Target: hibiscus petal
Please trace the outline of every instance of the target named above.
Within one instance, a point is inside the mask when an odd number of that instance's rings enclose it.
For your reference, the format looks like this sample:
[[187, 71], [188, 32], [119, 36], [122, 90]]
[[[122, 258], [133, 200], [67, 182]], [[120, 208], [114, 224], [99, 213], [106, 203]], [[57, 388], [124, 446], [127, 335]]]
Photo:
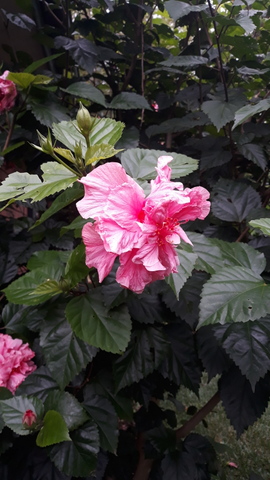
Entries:
[[142, 235], [141, 229], [139, 227], [136, 223], [133, 224], [134, 228], [134, 231], [130, 231], [119, 226], [116, 222], [109, 218], [101, 218], [98, 222], [96, 229], [102, 239], [104, 243], [104, 248], [109, 252], [117, 254], [121, 254], [131, 250], [133, 247], [137, 246], [139, 240]]
[[113, 190], [115, 188], [126, 183], [134, 184], [137, 185], [135, 181], [130, 177], [126, 173], [122, 166], [116, 162], [112, 162], [99, 166], [87, 175], [79, 180], [84, 185], [85, 191], [84, 198], [76, 204], [79, 212], [83, 218], [91, 218], [95, 219], [104, 214], [104, 209], [106, 205], [108, 197]]
[[112, 268], [114, 261], [117, 256], [116, 254], [105, 251], [103, 240], [95, 229], [95, 224], [88, 223], [83, 227], [82, 234], [83, 241], [86, 247], [86, 264], [89, 268], [94, 267], [98, 270], [100, 284], [105, 277], [109, 274]]
[[117, 271], [116, 276], [116, 280], [120, 285], [133, 291], [136, 293], [142, 293], [146, 285], [152, 282], [153, 278], [150, 272], [147, 271], [145, 267], [141, 264], [134, 263], [133, 260], [134, 255], [136, 252], [136, 250], [131, 250], [133, 251], [125, 253], [119, 256], [120, 262], [120, 266]]
[[151, 244], [147, 244], [138, 250], [136, 255], [134, 255], [133, 260], [134, 263], [143, 264], [145, 268], [149, 271], [153, 271], [153, 272], [166, 270], [166, 267], [160, 262], [159, 257], [159, 247], [157, 243], [153, 243]]
[[105, 211], [106, 216], [108, 216], [120, 225], [121, 227], [133, 230], [138, 230], [139, 228], [137, 222], [143, 221], [144, 213], [142, 210], [144, 206], [145, 200], [144, 192], [140, 186], [134, 182], [133, 184], [125, 184], [115, 188], [109, 196]]

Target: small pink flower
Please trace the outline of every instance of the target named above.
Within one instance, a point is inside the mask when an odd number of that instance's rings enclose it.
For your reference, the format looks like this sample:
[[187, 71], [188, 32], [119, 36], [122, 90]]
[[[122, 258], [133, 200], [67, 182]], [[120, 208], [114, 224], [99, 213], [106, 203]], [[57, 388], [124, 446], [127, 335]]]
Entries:
[[7, 79], [7, 77], [9, 73], [9, 71], [5, 71], [1, 77], [0, 75], [0, 113], [10, 110], [14, 105], [16, 96], [17, 96], [17, 92], [15, 84], [11, 81]]
[[0, 334], [0, 387], [4, 387], [10, 390], [13, 394], [20, 384], [24, 381], [26, 377], [36, 369], [35, 365], [31, 360], [36, 354], [29, 348], [28, 344], [23, 344], [22, 340], [18, 339], [14, 339], [10, 336], [5, 334]]
[[237, 469], [238, 467], [238, 465], [236, 463], [232, 462], [227, 462], [227, 466], [229, 466], [229, 467]]
[[30, 410], [26, 410], [22, 418], [22, 424], [27, 428], [31, 427], [36, 423], [37, 417], [36, 413], [34, 411]]
[[84, 184], [85, 190], [84, 198], [77, 203], [78, 212], [85, 218], [91, 218], [95, 220], [94, 224], [89, 223], [84, 226], [82, 234], [83, 240], [86, 246], [86, 264], [90, 267], [97, 267], [100, 283], [108, 275], [117, 256], [119, 256], [120, 265], [117, 271], [116, 279], [122, 286], [130, 289], [137, 293], [141, 293], [146, 285], [154, 281], [163, 279], [171, 273], [176, 272], [179, 264], [178, 256], [175, 248], [182, 240], [191, 244], [187, 235], [180, 225], [190, 220], [203, 219], [208, 215], [210, 209], [209, 192], [201, 186], [185, 190], [181, 182], [171, 182], [171, 168], [167, 165], [173, 158], [169, 156], [163, 156], [158, 159], [157, 174], [156, 179], [151, 181], [151, 193], [146, 197], [141, 187], [130, 177], [126, 173], [121, 165], [117, 163], [108, 163], [99, 167], [80, 180]]

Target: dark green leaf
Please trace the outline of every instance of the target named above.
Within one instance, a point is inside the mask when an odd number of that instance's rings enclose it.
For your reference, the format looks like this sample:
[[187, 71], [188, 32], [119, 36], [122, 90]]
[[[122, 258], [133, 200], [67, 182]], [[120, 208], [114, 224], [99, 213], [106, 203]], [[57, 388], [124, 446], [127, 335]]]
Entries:
[[151, 110], [151, 108], [149, 104], [145, 98], [143, 96], [136, 93], [130, 92], [122, 92], [114, 97], [112, 101], [108, 106], [108, 108], [117, 109], [127, 110], [132, 109], [142, 109]]
[[44, 401], [49, 393], [54, 390], [58, 390], [58, 385], [53, 379], [47, 367], [43, 366], [34, 371], [31, 375], [30, 374], [19, 387], [16, 392], [16, 394], [21, 394], [33, 395], [43, 401]]
[[43, 405], [41, 401], [35, 397], [17, 396], [12, 398], [0, 401], [0, 410], [4, 421], [7, 426], [16, 433], [20, 435], [28, 435], [29, 431], [22, 423], [23, 416], [26, 410], [32, 410], [37, 416], [41, 420], [43, 412]]
[[[264, 255], [250, 246], [246, 244], [238, 242], [231, 243], [220, 240], [214, 239], [209, 239], [213, 246], [213, 249], [215, 244], [218, 247], [223, 261], [223, 266], [240, 266], [245, 267], [252, 270], [254, 273], [261, 274], [264, 270], [266, 266], [266, 260]], [[222, 268], [222, 264], [220, 267], [215, 268], [215, 271], [218, 272], [218, 268]], [[192, 238], [192, 235], [189, 236]]]
[[67, 392], [53, 391], [48, 393], [48, 395], [45, 401], [45, 411], [54, 410], [60, 414], [63, 418], [69, 431], [77, 428], [87, 421], [89, 418], [82, 406], [74, 396]]
[[53, 447], [50, 452], [50, 458], [58, 469], [68, 475], [71, 475], [77, 477], [88, 476], [95, 470], [97, 462], [97, 454], [99, 450], [99, 439], [97, 427], [92, 423], [89, 422], [81, 428], [71, 433], [70, 436], [73, 442], [64, 442]]
[[53, 377], [62, 389], [91, 361], [97, 352], [96, 348], [90, 346], [75, 336], [68, 322], [66, 321], [62, 305], [51, 306], [46, 315], [45, 320], [42, 330], [41, 328], [40, 342], [46, 361], [48, 367]]
[[178, 299], [179, 293], [188, 278], [191, 274], [195, 264], [197, 257], [196, 253], [188, 252], [178, 248], [177, 252], [180, 263], [178, 267], [178, 273], [173, 273], [166, 277], [166, 281], [171, 287], [175, 294]]
[[92, 74], [94, 68], [97, 62], [97, 52], [96, 48], [94, 44], [88, 40], [84, 38], [80, 38], [73, 40], [67, 37], [61, 36], [57, 36], [55, 39], [55, 49], [62, 48], [70, 53], [75, 62], [81, 67], [89, 73]]
[[258, 382], [253, 393], [249, 380], [248, 380], [241, 374], [239, 369], [234, 365], [229, 371], [223, 374], [219, 382], [220, 393], [221, 399], [227, 415], [230, 421], [237, 433], [238, 437], [263, 414], [268, 404], [270, 393], [270, 382], [269, 373], [262, 379]]
[[252, 209], [261, 207], [261, 203], [260, 196], [251, 186], [231, 180], [220, 179], [214, 188], [213, 193], [212, 212], [219, 219], [232, 222], [242, 222], [247, 216]]
[[211, 278], [205, 285], [202, 292], [202, 298], [200, 306], [200, 317], [199, 326], [216, 323], [241, 322], [246, 322], [250, 320], [255, 320], [270, 313], [270, 286], [265, 284], [263, 280], [258, 274], [247, 268], [241, 267], [227, 267], [220, 270], [219, 273], [214, 274]]
[[193, 232], [188, 232], [188, 236], [191, 241], [193, 245], [193, 251], [198, 256], [194, 267], [198, 270], [201, 270], [211, 274], [215, 272], [220, 270], [224, 265], [221, 253], [219, 247], [215, 244], [211, 238], [208, 238], [203, 235]]
[[168, 343], [161, 329], [153, 327], [147, 327], [147, 329], [136, 331], [132, 337], [131, 341], [123, 356], [116, 361], [114, 370], [116, 387], [117, 391], [140, 380], [150, 374], [153, 370], [159, 366], [168, 351]]
[[258, 145], [251, 143], [246, 143], [246, 144], [239, 146], [239, 152], [246, 158], [251, 161], [256, 165], [257, 165], [263, 170], [265, 170], [267, 165], [267, 161], [263, 148], [259, 145]]
[[83, 340], [91, 345], [113, 353], [118, 353], [125, 350], [130, 338], [131, 324], [130, 317], [125, 306], [121, 306], [111, 311], [106, 308], [102, 302], [101, 292], [96, 291], [73, 299], [68, 303], [66, 310], [66, 315], [69, 322], [76, 335]]
[[85, 265], [85, 248], [84, 244], [79, 244], [73, 251], [68, 259], [65, 270], [65, 277], [71, 284], [73, 286], [77, 285], [77, 283], [86, 277], [90, 269]]
[[90, 100], [91, 102], [100, 104], [101, 105], [106, 108], [107, 108], [107, 106], [105, 98], [101, 90], [100, 90], [89, 83], [87, 82], [76, 82], [72, 84], [66, 89], [64, 89], [64, 91], [72, 95]]
[[100, 439], [100, 445], [103, 450], [111, 452], [116, 453], [118, 441], [118, 419], [115, 411], [110, 401], [106, 398], [102, 396], [98, 395], [91, 395], [86, 388], [85, 393], [84, 407], [93, 420], [98, 426]]
[[64, 208], [69, 205], [74, 201], [82, 197], [83, 193], [82, 186], [79, 182], [76, 182], [66, 190], [59, 195], [40, 217], [32, 226], [30, 230], [36, 227], [41, 224], [53, 215]]
[[257, 321], [242, 323], [229, 324], [215, 328], [214, 333], [216, 337], [229, 356], [240, 369], [242, 374], [249, 380], [253, 391], [259, 379], [263, 377], [270, 369], [270, 319], [266, 318]]
[[46, 126], [51, 127], [54, 122], [58, 122], [65, 121], [69, 120], [68, 111], [66, 108], [55, 100], [54, 102], [39, 102], [33, 99], [32, 99], [28, 103], [30, 109], [35, 117], [41, 124]]
[[172, 381], [178, 385], [183, 385], [193, 391], [198, 392], [201, 374], [196, 355], [193, 331], [183, 320], [180, 323], [167, 325], [164, 330], [170, 343], [170, 348], [165, 359], [159, 368], [160, 371], [164, 377]]
[[198, 12], [208, 9], [207, 5], [191, 5], [182, 1], [172, 0], [168, 0], [170, 1], [166, 1], [164, 5], [166, 9], [169, 13], [171, 17], [175, 21], [184, 16], [189, 14], [191, 12]]

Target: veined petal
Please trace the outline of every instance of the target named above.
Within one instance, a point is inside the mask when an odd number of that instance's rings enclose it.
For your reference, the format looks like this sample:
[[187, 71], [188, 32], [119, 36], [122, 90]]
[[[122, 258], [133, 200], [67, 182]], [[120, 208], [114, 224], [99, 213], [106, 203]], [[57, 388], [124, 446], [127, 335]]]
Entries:
[[103, 241], [102, 239], [96, 230], [96, 226], [90, 222], [83, 226], [82, 235], [83, 241], [86, 247], [86, 264], [89, 268], [94, 267], [98, 270], [100, 284], [105, 277], [109, 274], [112, 268], [114, 261], [117, 256], [116, 254], [109, 252], [105, 250]]
[[143, 264], [146, 269], [151, 272], [161, 271], [166, 270], [166, 267], [160, 262], [159, 257], [159, 251], [160, 249], [157, 243], [152, 243], [150, 244], [145, 244], [142, 248], [138, 249], [137, 253], [134, 255], [133, 260], [134, 263]]
[[146, 285], [152, 282], [153, 278], [151, 274], [142, 264], [138, 264], [133, 262], [134, 253], [136, 253], [136, 249], [131, 251], [123, 254], [119, 256], [120, 262], [120, 266], [117, 271], [116, 276], [116, 280], [120, 285], [133, 291], [136, 293], [142, 293]]
[[109, 252], [117, 254], [121, 254], [129, 251], [136, 246], [139, 240], [142, 235], [142, 231], [137, 223], [133, 222], [132, 229], [130, 230], [123, 228], [116, 222], [110, 218], [101, 218], [98, 222], [96, 229], [102, 239], [104, 244], [104, 248]]
[[145, 201], [145, 196], [141, 187], [134, 182], [134, 184], [124, 184], [114, 189], [108, 197], [107, 205], [104, 212], [106, 216], [111, 218], [122, 227], [128, 229], [137, 231], [139, 227], [138, 228], [137, 222], [143, 221], [144, 215], [143, 209]]
[[126, 173], [122, 166], [115, 162], [111, 163], [107, 163], [98, 167], [84, 177], [82, 177], [79, 181], [84, 184], [85, 192], [84, 198], [77, 203], [77, 209], [83, 218], [91, 218], [95, 219], [103, 215], [107, 202], [108, 197], [113, 190], [113, 189], [126, 183], [137, 186], [136, 182], [130, 177]]
[[175, 229], [175, 231], [179, 236], [179, 237], [187, 243], [191, 245], [193, 245], [189, 238], [188, 237], [185, 231], [179, 226], [178, 225]]

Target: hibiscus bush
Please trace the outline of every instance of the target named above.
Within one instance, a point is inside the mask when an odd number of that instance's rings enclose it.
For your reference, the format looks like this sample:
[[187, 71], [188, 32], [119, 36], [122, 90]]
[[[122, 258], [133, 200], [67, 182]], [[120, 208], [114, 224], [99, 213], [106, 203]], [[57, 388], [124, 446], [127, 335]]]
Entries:
[[[18, 2], [17, 13], [2, 10], [5, 27], [25, 34], [46, 56], [37, 58], [15, 46], [15, 38], [3, 46], [5, 57], [0, 83], [1, 204], [0, 271], [1, 294], [0, 377], [0, 480], [175, 480], [231, 479], [232, 473], [218, 463], [219, 439], [208, 436], [207, 415], [221, 402], [238, 437], [264, 413], [270, 398], [270, 304], [269, 123], [270, 41], [268, 4], [257, 0], [226, 2], [169, 0], [165, 2], [93, 0], [54, 2]], [[182, 403], [179, 388], [183, 386], [198, 394], [204, 376], [218, 379], [218, 390], [200, 410]], [[204, 425], [205, 435], [195, 431], [199, 422]], [[250, 480], [263, 478], [258, 474], [250, 473]]]

